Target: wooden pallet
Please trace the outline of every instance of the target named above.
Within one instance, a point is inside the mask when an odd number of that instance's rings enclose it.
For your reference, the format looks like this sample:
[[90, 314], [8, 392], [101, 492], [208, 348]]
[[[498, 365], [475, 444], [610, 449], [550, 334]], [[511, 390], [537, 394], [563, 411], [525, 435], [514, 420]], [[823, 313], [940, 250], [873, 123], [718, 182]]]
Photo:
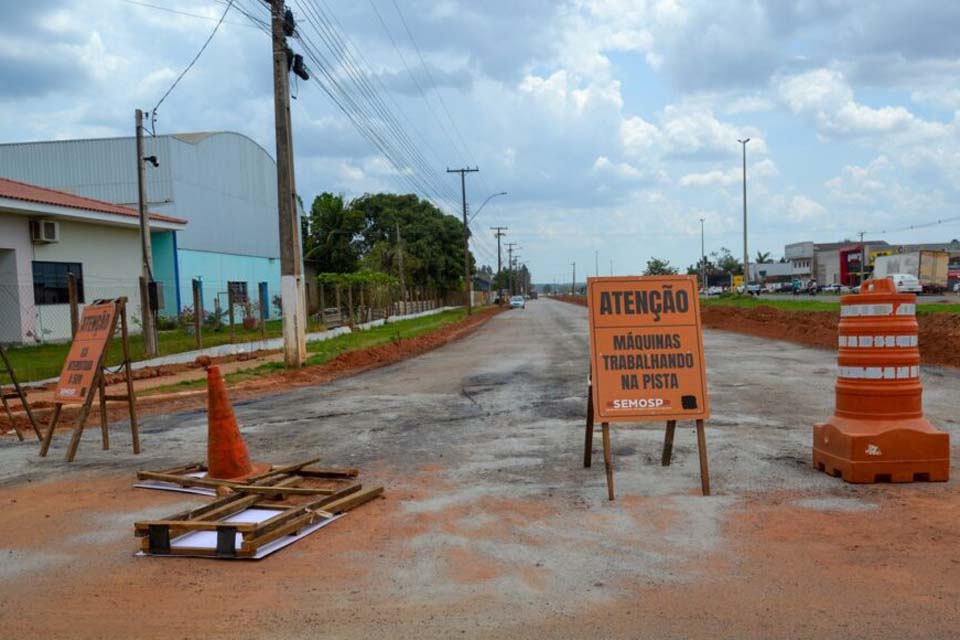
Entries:
[[[162, 519], [135, 522], [135, 536], [140, 538], [141, 549], [146, 555], [181, 556], [201, 556], [221, 558], [255, 558], [259, 550], [285, 536], [296, 535], [306, 528], [322, 520], [331, 518], [366, 503], [383, 494], [383, 487], [362, 489], [360, 483], [353, 483], [329, 495], [297, 505], [279, 506], [265, 494], [239, 492], [214, 501], [201, 507], [181, 512]], [[179, 537], [198, 531], [216, 532], [216, 548], [185, 545], [176, 543]], [[274, 509], [277, 514], [258, 522], [242, 522], [230, 521], [231, 517], [248, 509]], [[238, 533], [242, 542], [237, 545]]]
[[221, 492], [227, 491], [253, 493], [274, 496], [332, 494], [336, 491], [325, 485], [322, 481], [341, 481], [356, 478], [359, 474], [359, 470], [352, 468], [329, 468], [312, 466], [320, 460], [317, 458], [297, 463], [275, 467], [268, 471], [239, 481], [199, 477], [195, 474], [207, 471], [206, 464], [199, 462], [157, 471], [137, 471], [138, 480], [170, 483], [184, 488], [199, 487]]

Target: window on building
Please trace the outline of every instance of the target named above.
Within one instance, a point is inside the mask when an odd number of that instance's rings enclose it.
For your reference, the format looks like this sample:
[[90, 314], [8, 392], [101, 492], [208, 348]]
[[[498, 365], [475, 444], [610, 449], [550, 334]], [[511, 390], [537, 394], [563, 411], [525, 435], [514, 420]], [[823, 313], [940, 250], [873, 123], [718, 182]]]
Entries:
[[73, 273], [76, 280], [78, 302], [84, 303], [84, 290], [82, 272], [82, 267], [80, 263], [36, 261], [32, 263], [33, 270], [34, 300], [36, 305], [69, 304], [68, 283], [68, 274]]
[[228, 281], [228, 290], [232, 297], [235, 304], [244, 304], [249, 303], [247, 282], [235, 281]]

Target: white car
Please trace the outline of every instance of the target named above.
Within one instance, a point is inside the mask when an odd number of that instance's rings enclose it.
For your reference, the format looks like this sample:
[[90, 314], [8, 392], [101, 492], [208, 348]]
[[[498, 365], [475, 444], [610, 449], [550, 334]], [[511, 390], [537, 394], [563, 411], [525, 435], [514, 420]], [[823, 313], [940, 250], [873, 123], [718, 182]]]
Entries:
[[510, 304], [511, 308], [516, 308], [525, 309], [525, 301], [524, 296], [518, 295], [510, 298]]
[[723, 288], [719, 286], [710, 286], [707, 290], [707, 296], [720, 295], [723, 293]]
[[922, 293], [922, 286], [917, 278], [910, 274], [894, 273], [886, 277], [894, 281], [897, 293]]

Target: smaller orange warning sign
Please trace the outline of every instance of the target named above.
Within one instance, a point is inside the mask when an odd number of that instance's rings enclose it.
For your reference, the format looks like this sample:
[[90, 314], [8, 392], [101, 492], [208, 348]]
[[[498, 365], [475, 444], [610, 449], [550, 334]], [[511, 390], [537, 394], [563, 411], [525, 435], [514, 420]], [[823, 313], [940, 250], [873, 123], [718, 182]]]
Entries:
[[589, 309], [593, 403], [595, 419], [601, 422], [620, 422], [689, 420], [709, 418], [709, 400], [707, 392], [698, 291], [695, 276], [636, 276], [632, 277], [588, 277], [588, 305]]
[[101, 362], [101, 358], [115, 328], [116, 304], [111, 302], [86, 306], [83, 310], [78, 329], [73, 341], [56, 388], [54, 400], [63, 403], [84, 401], [94, 382], [97, 369]]

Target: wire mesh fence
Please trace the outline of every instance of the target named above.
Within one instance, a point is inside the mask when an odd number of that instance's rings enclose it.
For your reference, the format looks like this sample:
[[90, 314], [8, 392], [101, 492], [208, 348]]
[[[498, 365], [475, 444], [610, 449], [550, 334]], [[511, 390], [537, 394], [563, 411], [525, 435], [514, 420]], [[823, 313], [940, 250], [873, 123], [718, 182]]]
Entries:
[[[61, 272], [35, 273], [32, 282], [0, 277], [0, 342], [7, 346], [18, 377], [23, 381], [33, 382], [58, 377], [68, 349], [73, 325], [85, 305], [99, 299], [113, 299], [124, 296], [128, 299], [131, 354], [134, 361], [147, 359], [142, 338], [141, 284], [139, 275]], [[278, 348], [274, 340], [282, 335], [282, 301], [275, 283], [238, 280], [183, 279], [179, 282], [159, 280], [156, 307], [159, 357], [180, 354], [197, 349], [234, 344], [246, 351]], [[312, 282], [307, 285], [307, 332], [317, 332], [341, 326], [356, 326], [390, 317], [419, 313], [445, 306], [458, 306], [464, 303], [463, 292], [440, 292], [424, 287], [369, 283], [341, 286]], [[107, 365], [116, 364], [122, 359], [118, 343], [108, 352]], [[0, 384], [7, 385], [11, 382], [0, 370]], [[71, 277], [75, 291], [71, 295]]]

